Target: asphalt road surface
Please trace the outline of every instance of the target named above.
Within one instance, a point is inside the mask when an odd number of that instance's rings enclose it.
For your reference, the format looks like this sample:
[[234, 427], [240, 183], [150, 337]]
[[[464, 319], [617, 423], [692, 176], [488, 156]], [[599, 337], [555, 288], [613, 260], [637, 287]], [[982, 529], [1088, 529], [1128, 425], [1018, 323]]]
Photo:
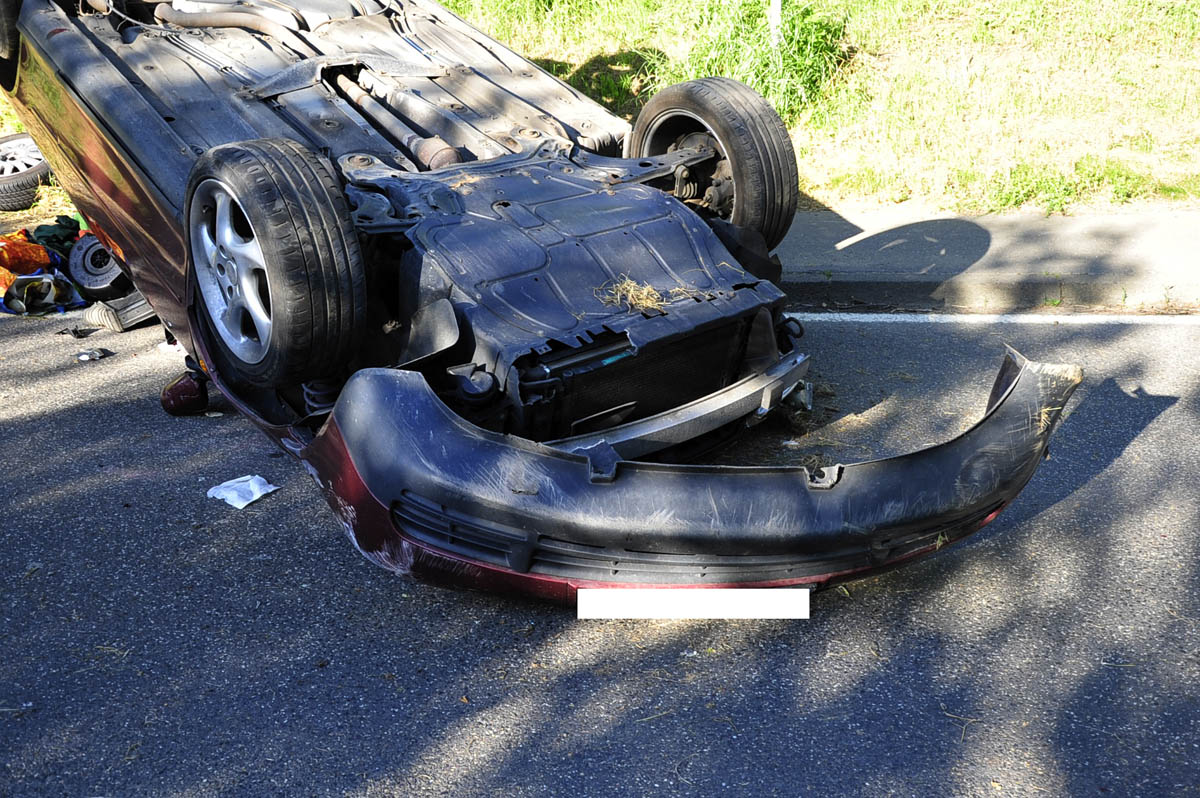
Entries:
[[[156, 328], [76, 339], [55, 332], [80, 320], [0, 318], [0, 435], [4, 481], [0, 533], [0, 795], [715, 795], [1184, 795], [1200, 792], [1200, 383], [1198, 326], [897, 324], [817, 321], [805, 325], [819, 391], [813, 417], [774, 418], [741, 441], [727, 462], [857, 460], [926, 445], [961, 431], [980, 414], [1005, 341], [1037, 359], [1080, 362], [1088, 374], [1057, 435], [1052, 457], [1000, 518], [976, 536], [899, 571], [813, 596], [808, 622], [578, 622], [572, 609], [418, 583], [371, 566], [354, 551], [303, 469], [219, 401], [220, 416], [171, 419], [158, 408], [157, 390], [180, 369], [180, 356], [158, 351]], [[243, 474], [261, 474], [282, 488], [241, 512], [205, 496], [208, 487]], [[103, 345], [118, 354], [94, 363], [75, 362], [74, 352]]]

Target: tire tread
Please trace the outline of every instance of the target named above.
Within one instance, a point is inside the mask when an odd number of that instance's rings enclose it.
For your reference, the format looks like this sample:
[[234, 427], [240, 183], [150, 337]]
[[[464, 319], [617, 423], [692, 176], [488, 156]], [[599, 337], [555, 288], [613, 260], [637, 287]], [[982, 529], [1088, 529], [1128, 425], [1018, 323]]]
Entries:
[[707, 119], [706, 124], [718, 126], [717, 137], [727, 139], [726, 148], [734, 149], [735, 173], [738, 207], [734, 223], [758, 229], [771, 249], [777, 246], [789, 229], [799, 201], [799, 176], [793, 148], [785, 126], [769, 103], [745, 84], [726, 77], [706, 77], [668, 87], [651, 99], [635, 123], [631, 136], [630, 157], [642, 157], [655, 154], [646, 151], [646, 136], [652, 121], [676, 110], [685, 110]]
[[[277, 387], [335, 374], [351, 357], [362, 338], [366, 301], [365, 279], [359, 244], [339, 180], [327, 159], [293, 140], [263, 139], [219, 146], [201, 157], [191, 178], [188, 198], [202, 179], [212, 176], [245, 189], [246, 197], [238, 196], [262, 244], [265, 258], [279, 267], [269, 272], [280, 284], [272, 284], [273, 317], [285, 319], [287, 330], [277, 340], [273, 326], [271, 350], [261, 364], [235, 363], [243, 378], [254, 384]], [[284, 313], [274, 313], [282, 301]], [[245, 205], [253, 202], [253, 214]]]

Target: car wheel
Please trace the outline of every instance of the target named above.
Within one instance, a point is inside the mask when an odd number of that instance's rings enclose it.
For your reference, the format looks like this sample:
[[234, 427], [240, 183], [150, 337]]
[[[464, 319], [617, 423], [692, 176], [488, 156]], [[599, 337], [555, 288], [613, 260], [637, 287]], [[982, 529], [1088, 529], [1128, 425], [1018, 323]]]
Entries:
[[15, 211], [27, 209], [36, 201], [40, 184], [49, 178], [50, 169], [33, 140], [28, 134], [18, 133], [0, 137], [0, 211]]
[[329, 162], [313, 151], [289, 139], [263, 139], [219, 146], [204, 153], [195, 165], [189, 181], [187, 211], [189, 259], [198, 308], [206, 319], [210, 340], [224, 356], [230, 377], [263, 387], [280, 387], [336, 374], [358, 344], [363, 330], [366, 300], [364, 271], [357, 237], [340, 184]]
[[96, 236], [89, 233], [81, 237], [71, 248], [68, 263], [68, 274], [85, 298], [96, 300], [105, 300], [117, 298], [128, 294], [132, 286], [128, 278], [122, 271], [118, 262]]
[[686, 147], [709, 146], [718, 152], [717, 158], [692, 167], [688, 198], [698, 210], [760, 232], [770, 248], [777, 246], [791, 225], [799, 197], [798, 172], [793, 148], [784, 123], [767, 101], [746, 85], [730, 78], [710, 77], [673, 85], [656, 94], [639, 114], [629, 138], [627, 156], [634, 159], [659, 155]]

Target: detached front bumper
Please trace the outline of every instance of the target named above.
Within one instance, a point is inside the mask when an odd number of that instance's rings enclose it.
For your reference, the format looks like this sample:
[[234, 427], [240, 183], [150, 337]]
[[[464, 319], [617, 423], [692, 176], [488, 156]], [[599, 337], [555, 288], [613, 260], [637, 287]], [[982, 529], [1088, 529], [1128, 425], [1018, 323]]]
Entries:
[[441, 404], [418, 373], [384, 369], [361, 370], [347, 383], [326, 427], [303, 452], [359, 549], [377, 564], [428, 578], [570, 600], [579, 586], [822, 586], [880, 570], [934, 551], [981, 528], [1015, 497], [1039, 466], [1063, 407], [1083, 377], [1079, 367], [1034, 363], [1009, 349], [996, 378], [983, 420], [950, 442], [899, 457], [828, 468], [812, 475], [802, 467], [725, 467], [627, 462], [605, 445], [572, 452], [478, 429]]

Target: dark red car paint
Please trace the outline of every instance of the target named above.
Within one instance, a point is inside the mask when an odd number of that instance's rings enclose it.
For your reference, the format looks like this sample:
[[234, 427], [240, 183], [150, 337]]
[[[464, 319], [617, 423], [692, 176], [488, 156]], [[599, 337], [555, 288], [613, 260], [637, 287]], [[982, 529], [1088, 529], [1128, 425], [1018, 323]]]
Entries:
[[36, 50], [22, 38], [16, 82], [9, 96], [16, 112], [37, 143], [57, 179], [98, 238], [127, 266], [135, 283], [173, 333], [186, 346], [191, 342], [186, 310], [185, 251], [182, 222], [142, 170], [112, 140], [104, 128], [65, 82]]

